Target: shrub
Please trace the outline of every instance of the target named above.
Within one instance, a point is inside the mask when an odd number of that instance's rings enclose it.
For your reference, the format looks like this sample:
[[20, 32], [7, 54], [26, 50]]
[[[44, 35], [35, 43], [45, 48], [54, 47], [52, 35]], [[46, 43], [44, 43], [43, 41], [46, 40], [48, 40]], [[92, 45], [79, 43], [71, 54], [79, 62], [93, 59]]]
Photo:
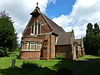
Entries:
[[98, 49], [97, 54], [100, 55], [100, 49]]
[[58, 60], [56, 59], [60, 60], [65, 59], [63, 55], [56, 55], [56, 57], [52, 59], [55, 60], [55, 59]]
[[43, 57], [40, 57], [40, 60], [43, 60]]
[[16, 57], [17, 55], [16, 56], [16, 51], [14, 52], [8, 52], [8, 56], [11, 57]]
[[20, 51], [20, 47], [16, 48], [16, 51], [19, 52]]
[[7, 47], [3, 48], [5, 47], [0, 47], [0, 57], [7, 56], [9, 55], [7, 53], [9, 49]]
[[82, 55], [79, 55], [79, 57], [82, 57]]
[[25, 62], [23, 62], [23, 65], [22, 63], [21, 68], [22, 72], [26, 72], [24, 73], [34, 71], [39, 69], [42, 68], [35, 63]]

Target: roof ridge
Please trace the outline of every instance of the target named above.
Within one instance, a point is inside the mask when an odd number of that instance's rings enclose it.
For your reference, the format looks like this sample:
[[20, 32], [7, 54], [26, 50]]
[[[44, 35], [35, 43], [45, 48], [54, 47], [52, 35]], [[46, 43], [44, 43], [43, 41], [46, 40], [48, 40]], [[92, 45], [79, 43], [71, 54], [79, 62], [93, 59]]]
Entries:
[[50, 19], [45, 15], [42, 13], [41, 14], [49, 25], [51, 29], [52, 29], [54, 33], [59, 34], [63, 32], [65, 32], [62, 27], [61, 27], [55, 23], [55, 22]]
[[64, 32], [67, 33], [73, 33], [71, 32]]
[[47, 17], [47, 16], [43, 14], [43, 15], [49, 19], [50, 20], [57, 25], [57, 26], [63, 28], [60, 26], [52, 20]]
[[[40, 10], [40, 13], [43, 17], [45, 20], [49, 25], [50, 27], [50, 25], [46, 18], [43, 16], [45, 16]], [[50, 28], [53, 30], [51, 27]]]

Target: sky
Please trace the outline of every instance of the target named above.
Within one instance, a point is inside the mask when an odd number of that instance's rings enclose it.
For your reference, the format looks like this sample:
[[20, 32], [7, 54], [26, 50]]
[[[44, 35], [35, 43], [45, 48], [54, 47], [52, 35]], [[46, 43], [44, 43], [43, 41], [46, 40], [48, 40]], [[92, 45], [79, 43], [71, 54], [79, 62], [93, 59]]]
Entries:
[[11, 19], [14, 21], [14, 25], [13, 23], [15, 29], [18, 33], [18, 42], [20, 43], [22, 35], [23, 32], [31, 16], [30, 13], [35, 9], [37, 1], [39, 3], [38, 7], [39, 6], [42, 13], [43, 13], [56, 23], [60, 26], [64, 28], [63, 29], [67, 32], [73, 31], [71, 30], [73, 29], [75, 34], [75, 38], [80, 38], [85, 36], [86, 32], [86, 27], [88, 23], [92, 23], [93, 24], [98, 23], [100, 26], [100, 0], [0, 0], [0, 11], [2, 11], [6, 9], [6, 12], [10, 14], [8, 15], [13, 18]]

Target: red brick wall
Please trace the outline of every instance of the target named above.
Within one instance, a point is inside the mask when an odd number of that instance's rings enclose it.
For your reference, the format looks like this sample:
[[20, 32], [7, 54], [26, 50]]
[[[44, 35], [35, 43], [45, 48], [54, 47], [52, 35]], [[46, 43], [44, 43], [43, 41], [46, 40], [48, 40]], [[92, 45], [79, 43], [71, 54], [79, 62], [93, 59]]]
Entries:
[[43, 42], [44, 40], [46, 35], [38, 35], [38, 37], [42, 39]]
[[76, 52], [77, 59], [79, 56], [84, 56], [84, 48], [83, 50], [79, 44], [76, 49], [77, 54]]
[[66, 46], [68, 45], [63, 45], [61, 46], [56, 46], [56, 55], [64, 55], [65, 59], [66, 58], [72, 59], [72, 50], [70, 45]]
[[47, 33], [52, 32], [49, 27], [48, 25], [42, 25], [41, 28], [41, 33]]
[[48, 60], [50, 59], [50, 34], [48, 34], [47, 36], [46, 34], [43, 44], [42, 53], [43, 59]]
[[55, 58], [55, 41], [56, 37], [53, 35], [51, 35], [51, 44], [50, 42], [51, 46], [51, 52], [50, 53], [51, 59], [54, 58]]
[[40, 56], [41, 52], [39, 51], [20, 51], [20, 59], [29, 60], [39, 60], [40, 58]]
[[45, 33], [52, 32], [51, 28], [49, 26], [42, 16], [40, 14], [37, 18], [35, 17], [31, 17], [30, 21], [29, 22], [26, 27], [26, 28], [23, 33], [23, 36], [28, 35], [32, 34], [31, 33], [31, 27], [30, 29], [31, 25], [35, 22], [34, 21], [38, 20], [41, 24], [45, 24], [40, 26], [42, 27], [41, 28], [40, 33]]
[[[43, 17], [40, 15], [38, 17], [34, 17], [32, 16], [23, 33], [23, 36], [30, 35], [31, 34], [31, 26], [37, 19], [40, 23], [41, 24], [40, 32], [42, 34], [42, 33], [49, 33], [49, 32], [52, 32], [52, 30]], [[22, 40], [30, 40], [30, 41], [42, 41], [43, 44], [44, 40], [47, 40], [48, 45], [47, 48], [42, 48], [42, 51], [41, 51], [42, 53], [41, 53], [41, 56], [43, 56], [44, 59], [47, 59], [47, 60], [51, 58], [50, 49], [51, 49], [51, 34], [46, 34], [46, 35], [37, 35], [38, 37], [35, 38], [35, 37], [23, 37]], [[34, 56], [35, 57], [35, 55], [33, 54], [33, 52], [29, 52], [27, 51], [27, 52], [21, 52], [21, 59], [31, 59], [31, 57], [32, 57], [32, 59], [36, 59], [31, 56]], [[37, 56], [36, 57], [38, 57], [38, 56], [41, 57], [36, 53]], [[51, 56], [54, 57], [54, 55]], [[53, 51], [52, 52], [54, 53]], [[55, 44], [54, 45], [55, 46]], [[28, 53], [30, 53], [28, 54]], [[55, 42], [55, 41], [54, 41]], [[53, 48], [52, 48], [53, 49]], [[35, 52], [34, 52], [35, 53]], [[29, 54], [30, 54], [30, 55]], [[24, 56], [24, 57], [23, 57]], [[26, 58], [25, 58], [26, 57]]]
[[48, 60], [49, 60], [55, 57], [55, 37], [56, 36], [50, 34], [46, 35], [43, 43], [42, 54], [43, 59]]

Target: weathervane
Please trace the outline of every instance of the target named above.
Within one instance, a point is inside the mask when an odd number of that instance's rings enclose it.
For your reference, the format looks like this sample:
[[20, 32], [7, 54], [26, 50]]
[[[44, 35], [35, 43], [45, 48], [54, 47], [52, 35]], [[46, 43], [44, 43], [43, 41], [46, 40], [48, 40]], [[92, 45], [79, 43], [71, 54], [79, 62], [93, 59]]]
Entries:
[[39, 3], [37, 2], [36, 6], [37, 4], [37, 8]]

